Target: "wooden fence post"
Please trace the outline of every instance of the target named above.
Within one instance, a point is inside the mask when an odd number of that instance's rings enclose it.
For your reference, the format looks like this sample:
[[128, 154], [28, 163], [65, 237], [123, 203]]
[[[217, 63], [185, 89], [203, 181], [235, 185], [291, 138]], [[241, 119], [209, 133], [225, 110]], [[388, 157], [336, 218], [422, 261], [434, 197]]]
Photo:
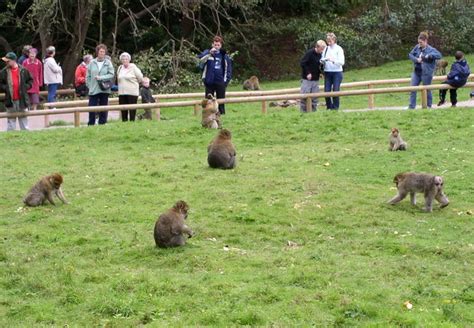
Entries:
[[312, 110], [312, 99], [313, 98], [309, 97], [307, 98], [306, 99], [306, 112], [311, 112]]
[[194, 115], [197, 116], [199, 112], [199, 105], [198, 104], [194, 104]]
[[80, 112], [76, 112], [78, 111], [74, 112], [74, 126], [76, 127], [80, 127]]
[[[160, 121], [161, 115], [160, 109], [158, 106], [157, 108], [153, 108], [152, 113], [153, 111], [153, 117], [158, 121]], [[156, 99], [156, 103], [160, 102], [159, 101], [159, 99]]]
[[[375, 107], [375, 95], [373, 94], [369, 94], [368, 97], [368, 108], [370, 109], [374, 109]], [[373, 84], [368, 84], [367, 88], [369, 89], [373, 89]]]
[[262, 101], [262, 113], [265, 114], [267, 113], [267, 110], [266, 101]]
[[428, 91], [425, 89], [421, 91], [421, 104], [423, 105], [421, 105], [424, 110], [425, 108], [426, 110], [427, 106]]

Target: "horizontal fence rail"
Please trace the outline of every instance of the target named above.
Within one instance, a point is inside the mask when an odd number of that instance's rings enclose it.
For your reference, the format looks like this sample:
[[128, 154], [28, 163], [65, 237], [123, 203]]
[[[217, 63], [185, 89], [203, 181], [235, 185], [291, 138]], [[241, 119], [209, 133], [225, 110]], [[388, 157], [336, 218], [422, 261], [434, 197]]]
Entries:
[[[397, 79], [375, 80], [341, 83], [341, 89], [350, 89], [360, 87], [365, 87], [369, 89], [384, 85], [396, 84], [403, 84], [412, 82], [410, 78], [401, 78]], [[300, 94], [300, 88], [288, 88], [286, 89], [251, 91], [231, 91], [226, 93], [226, 97], [242, 97], [265, 96], [275, 95], [296, 94]], [[156, 101], [167, 99], [192, 99], [197, 98], [202, 99], [204, 96], [202, 92], [197, 93], [164, 94], [158, 94], [153, 96]], [[89, 100], [75, 100], [73, 101], [66, 101], [51, 103], [45, 103], [44, 108], [58, 108], [87, 106]], [[368, 94], [369, 97], [368, 102], [368, 108], [372, 109], [375, 108], [375, 103], [374, 94]], [[446, 76], [435, 76], [432, 81], [442, 81], [446, 80]], [[118, 98], [109, 98], [109, 104], [118, 104]], [[474, 80], [474, 74], [470, 74], [470, 78]], [[320, 89], [324, 89], [324, 85], [320, 85]]]
[[[280, 100], [306, 99], [307, 103], [311, 98], [326, 97], [341, 97], [350, 96], [369, 95], [393, 93], [402, 93], [416, 91], [422, 92], [422, 103], [426, 109], [427, 95], [427, 90], [453, 89], [450, 85], [444, 84], [439, 84], [435, 85], [398, 87], [366, 89], [331, 92], [322, 92], [306, 94], [290, 94], [276, 95], [256, 96], [227, 98], [218, 100], [218, 103], [239, 103], [262, 102], [262, 112], [266, 114], [266, 102]], [[33, 111], [9, 113], [0, 113], [0, 118], [39, 116], [74, 113], [74, 124], [76, 127], [80, 126], [79, 115], [84, 112], [94, 112], [113, 111], [143, 109], [153, 109], [156, 119], [160, 120], [160, 108], [181, 107], [185, 107], [194, 106], [195, 114], [201, 103], [201, 100], [184, 100], [186, 101], [163, 102], [140, 104], [96, 106], [73, 107], [69, 108], [41, 110]], [[474, 82], [468, 82], [463, 88], [474, 87]]]

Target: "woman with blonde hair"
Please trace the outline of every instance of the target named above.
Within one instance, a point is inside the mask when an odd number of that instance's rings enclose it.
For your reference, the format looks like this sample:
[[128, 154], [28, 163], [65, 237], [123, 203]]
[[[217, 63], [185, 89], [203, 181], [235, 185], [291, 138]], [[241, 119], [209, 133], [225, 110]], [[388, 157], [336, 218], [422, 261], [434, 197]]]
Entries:
[[[324, 66], [325, 85], [324, 90], [325, 92], [340, 91], [340, 86], [343, 79], [343, 67], [345, 63], [345, 57], [343, 49], [337, 43], [337, 39], [335, 33], [327, 33], [326, 38], [327, 46], [324, 51], [321, 60], [321, 62]], [[339, 97], [325, 97], [327, 109], [334, 110], [339, 109]]]

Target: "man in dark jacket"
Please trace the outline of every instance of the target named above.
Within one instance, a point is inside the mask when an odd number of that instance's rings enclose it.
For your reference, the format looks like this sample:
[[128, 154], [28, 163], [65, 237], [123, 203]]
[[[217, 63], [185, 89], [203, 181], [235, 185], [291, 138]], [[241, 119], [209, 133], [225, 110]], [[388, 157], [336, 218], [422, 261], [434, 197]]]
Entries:
[[[200, 65], [203, 69], [202, 79], [205, 86], [205, 98], [209, 94], [215, 95], [217, 99], [225, 98], [226, 88], [232, 77], [232, 61], [223, 48], [222, 50], [223, 39], [217, 35], [213, 40], [212, 48], [204, 51], [197, 57], [200, 59]], [[219, 104], [219, 110], [220, 114], [225, 114], [225, 108], [224, 104]]]
[[[464, 53], [460, 51], [456, 51], [455, 56], [455, 61], [452, 65], [449, 73], [447, 76], [447, 80], [442, 83], [448, 84], [456, 88], [453, 89], [449, 89], [450, 93], [450, 99], [452, 107], [456, 107], [457, 99], [457, 88], [461, 87], [466, 84], [468, 78], [470, 74], [470, 69], [468, 64], [464, 57]], [[438, 106], [444, 105], [446, 97], [447, 89], [443, 89], [439, 91], [440, 102], [439, 100]]]
[[[319, 82], [320, 74], [322, 73], [321, 68], [320, 60], [323, 52], [326, 47], [326, 41], [320, 40], [316, 42], [314, 47], [305, 53], [305, 54], [301, 60], [300, 65], [302, 69], [301, 94], [310, 93], [314, 93], [319, 92]], [[300, 108], [300, 112], [307, 112], [310, 110], [306, 108], [306, 99], [301, 99]], [[316, 111], [318, 102], [317, 98], [312, 98], [312, 112]]]
[[[29, 71], [22, 66], [18, 65], [16, 61], [17, 57], [15, 53], [9, 52], [1, 59], [6, 63], [6, 67], [0, 71], [0, 90], [5, 92], [5, 106], [8, 113], [21, 112], [27, 111], [29, 104], [29, 98], [27, 92], [27, 90], [31, 88], [33, 83], [33, 79]], [[18, 117], [20, 128], [23, 130], [28, 130], [28, 121], [27, 117]], [[16, 118], [8, 118], [8, 124], [7, 131], [15, 130], [16, 126]]]

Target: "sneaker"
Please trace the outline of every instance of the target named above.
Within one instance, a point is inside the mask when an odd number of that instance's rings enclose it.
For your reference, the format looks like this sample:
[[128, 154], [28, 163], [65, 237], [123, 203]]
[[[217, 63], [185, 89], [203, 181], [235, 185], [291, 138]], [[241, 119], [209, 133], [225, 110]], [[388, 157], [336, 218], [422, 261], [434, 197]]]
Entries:
[[456, 108], [457, 107], [456, 104], [452, 104], [451, 107], [452, 108]]
[[439, 101], [438, 105], [437, 106], [439, 107], [443, 105], [444, 103], [445, 105], [445, 101]]

